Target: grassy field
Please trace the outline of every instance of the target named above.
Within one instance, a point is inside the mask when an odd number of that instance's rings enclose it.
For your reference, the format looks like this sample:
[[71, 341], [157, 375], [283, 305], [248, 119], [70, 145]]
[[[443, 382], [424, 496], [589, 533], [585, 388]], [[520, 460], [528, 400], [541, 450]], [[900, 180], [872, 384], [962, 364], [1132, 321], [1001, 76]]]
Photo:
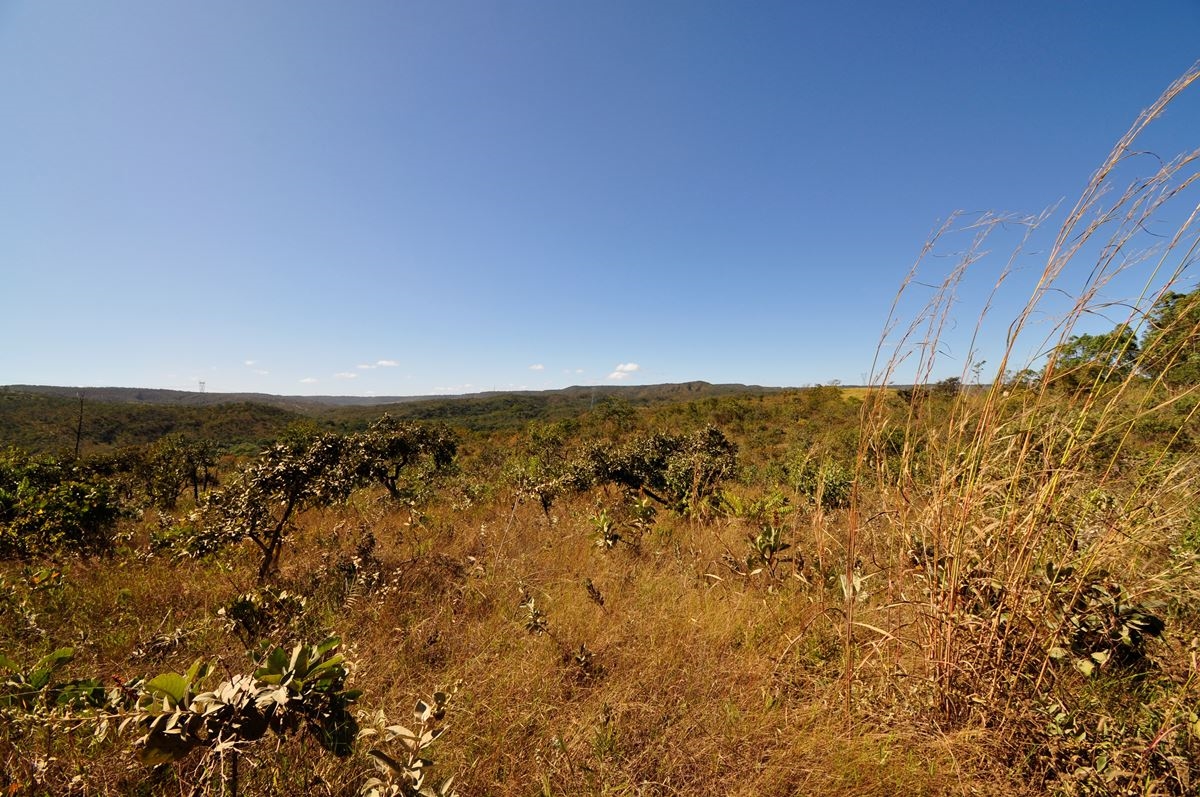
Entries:
[[[1027, 306], [1006, 323], [1010, 344], [992, 379], [932, 380], [956, 291], [986, 236], [1012, 219], [972, 220], [973, 244], [923, 311], [889, 320], [889, 354], [874, 368], [879, 386], [915, 365], [919, 385], [904, 390], [826, 387], [633, 403], [617, 398], [540, 410], [526, 397], [478, 407], [483, 424], [443, 412], [447, 427], [328, 411], [272, 425], [272, 413], [245, 410], [247, 436], [208, 420], [222, 408], [188, 409], [191, 427], [216, 437], [205, 447], [185, 435], [55, 459], [9, 451], [0, 488], [0, 668], [0, 788], [9, 794], [160, 794], [763, 795], [1188, 795], [1200, 788], [1200, 552], [1198, 382], [1189, 376], [1200, 335], [1200, 303], [1181, 293], [1196, 238], [1192, 214], [1172, 212], [1194, 179], [1194, 156], [1167, 162], [1130, 184], [1113, 184], [1141, 132], [1197, 74], [1190, 73], [1139, 121], [1094, 178], [1042, 257], [1043, 275]], [[1012, 347], [1048, 296], [1074, 296], [1051, 332], [1050, 358], [1024, 373]], [[1147, 290], [1123, 305], [1102, 297], [1112, 278], [1142, 268]], [[1113, 258], [1164, 217], [1177, 226], [1144, 257]], [[1077, 322], [1120, 306], [1129, 314], [1110, 335], [1077, 335]]]

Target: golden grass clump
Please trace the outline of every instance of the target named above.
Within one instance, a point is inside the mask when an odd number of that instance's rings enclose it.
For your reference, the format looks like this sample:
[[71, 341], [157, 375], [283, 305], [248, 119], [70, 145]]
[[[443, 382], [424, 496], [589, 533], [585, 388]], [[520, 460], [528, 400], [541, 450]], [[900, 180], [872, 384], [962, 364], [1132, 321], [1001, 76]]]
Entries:
[[[1183, 542], [1194, 515], [1197, 469], [1190, 442], [1195, 426], [1197, 384], [1168, 385], [1165, 366], [1186, 360], [1190, 350], [1169, 340], [1197, 340], [1196, 317], [1179, 316], [1173, 335], [1153, 333], [1154, 309], [1173, 292], [1185, 292], [1198, 235], [1194, 188], [1199, 150], [1163, 162], [1136, 150], [1140, 137], [1200, 75], [1194, 67], [1142, 114], [1097, 171], [1055, 235], [1028, 299], [1008, 327], [991, 383], [978, 384], [987, 316], [1048, 217], [955, 219], [938, 231], [922, 256], [933, 257], [944, 238], [965, 234], [968, 242], [930, 302], [906, 327], [889, 321], [873, 381], [881, 397], [864, 405], [854, 498], [846, 533], [845, 578], [853, 579], [861, 568], [877, 584], [887, 583], [884, 600], [864, 607], [848, 592], [844, 604], [847, 710], [875, 651], [927, 687], [936, 718], [952, 727], [989, 727], [1014, 758], [1029, 757], [1029, 744], [1052, 748], [1045, 734], [1091, 733], [1066, 762], [1052, 749], [1036, 752], [1051, 767], [1047, 779], [1068, 793], [1102, 793], [1133, 783], [1168, 794], [1194, 789], [1195, 767], [1178, 763], [1195, 753], [1196, 729], [1178, 735], [1196, 698], [1195, 658], [1164, 679], [1169, 652], [1142, 633], [1166, 618], [1168, 645], [1195, 646], [1196, 550]], [[941, 359], [955, 344], [951, 308], [970, 271], [979, 268], [995, 235], [1015, 229], [1017, 242], [985, 300], [957, 380], [932, 384]], [[881, 393], [902, 372], [916, 375], [905, 416], [898, 419]], [[1089, 336], [1087, 322], [1104, 318], [1116, 329], [1109, 336]], [[1137, 285], [1139, 294], [1119, 302], [1108, 295], [1116, 285]], [[1130, 166], [1150, 162], [1154, 170], [1118, 186]], [[1042, 319], [1058, 317], [1037, 343]], [[1072, 713], [1085, 707], [1094, 715], [1082, 721]], [[1147, 375], [1140, 363], [1155, 363], [1159, 373]], [[1020, 357], [1033, 339], [1034, 360]], [[874, 635], [873, 647], [863, 654], [863, 638]], [[903, 290], [917, 286], [915, 266]], [[1082, 343], [1093, 344], [1086, 357], [1077, 356]]]

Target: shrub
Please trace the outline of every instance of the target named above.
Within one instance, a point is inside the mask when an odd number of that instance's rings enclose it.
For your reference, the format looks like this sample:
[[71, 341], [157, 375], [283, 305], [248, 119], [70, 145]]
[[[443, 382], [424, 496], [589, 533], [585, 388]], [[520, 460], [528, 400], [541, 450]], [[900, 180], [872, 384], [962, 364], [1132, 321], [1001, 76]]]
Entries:
[[73, 465], [49, 458], [33, 458], [11, 450], [0, 459], [0, 556], [25, 558], [36, 555], [59, 552], [90, 554], [107, 552], [113, 547], [115, 525], [123, 512], [115, 492], [105, 483], [85, 480]]

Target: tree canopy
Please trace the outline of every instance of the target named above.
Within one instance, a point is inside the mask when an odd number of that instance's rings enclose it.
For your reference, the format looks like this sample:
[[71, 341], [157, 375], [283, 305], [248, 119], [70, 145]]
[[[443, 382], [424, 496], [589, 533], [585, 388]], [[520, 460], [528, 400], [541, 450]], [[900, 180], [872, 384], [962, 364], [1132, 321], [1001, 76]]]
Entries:
[[1136, 334], [1128, 325], [1120, 325], [1108, 333], [1075, 335], [1059, 346], [1051, 364], [1055, 381], [1070, 388], [1086, 388], [1099, 385], [1112, 380], [1121, 380], [1129, 376], [1137, 365], [1140, 349]]
[[1149, 326], [1143, 338], [1139, 368], [1148, 375], [1172, 386], [1182, 386], [1200, 383], [1200, 288], [1189, 293], [1168, 292], [1162, 295], [1148, 317]]

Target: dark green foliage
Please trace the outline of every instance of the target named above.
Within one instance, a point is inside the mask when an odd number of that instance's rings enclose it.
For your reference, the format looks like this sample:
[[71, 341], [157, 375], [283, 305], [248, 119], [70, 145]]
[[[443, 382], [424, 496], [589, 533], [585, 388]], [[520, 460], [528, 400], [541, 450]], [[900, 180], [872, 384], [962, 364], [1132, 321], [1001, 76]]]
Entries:
[[52, 652], [27, 669], [0, 654], [0, 670], [7, 671], [8, 675], [0, 687], [0, 708], [17, 709], [29, 713], [59, 703], [59, 697], [65, 694], [64, 704], [72, 703], [78, 693], [86, 694], [86, 688], [74, 682], [67, 686], [52, 684], [51, 680], [55, 673], [74, 658], [74, 649], [62, 648]]
[[198, 748], [211, 755], [226, 750], [237, 750], [264, 737], [269, 730], [281, 736], [304, 728], [327, 750], [342, 757], [351, 753], [358, 726], [349, 708], [361, 693], [343, 688], [348, 674], [338, 650], [339, 640], [332, 637], [317, 645], [298, 645], [289, 652], [280, 647], [265, 647], [253, 675], [236, 675], [210, 691], [201, 691], [202, 685], [214, 668], [198, 659], [186, 673], [164, 673], [146, 682], [138, 701], [139, 721], [146, 731], [141, 740], [141, 762], [150, 765], [179, 761]]
[[291, 428], [284, 440], [267, 448], [255, 459], [242, 465], [224, 488], [210, 493], [199, 515], [203, 525], [187, 542], [190, 553], [201, 556], [248, 538], [262, 551], [259, 578], [261, 583], [277, 565], [290, 524], [296, 513], [308, 508], [328, 506], [344, 501], [357, 489], [371, 483], [383, 484], [394, 498], [406, 497], [399, 479], [411, 470], [417, 470], [414, 483], [423, 489], [431, 477], [451, 467], [457, 445], [451, 432], [441, 427], [427, 428], [408, 422], [397, 422], [386, 416], [364, 433], [348, 436], [299, 426]]
[[398, 500], [405, 497], [401, 477], [408, 476], [413, 483], [420, 484], [429, 476], [446, 471], [452, 463], [457, 450], [457, 442], [452, 432], [443, 425], [423, 425], [408, 421], [399, 421], [386, 414], [366, 431], [353, 437], [354, 452], [357, 462], [356, 476], [360, 482], [375, 482], [385, 487], [392, 498]]
[[1165, 629], [1165, 622], [1153, 612], [1155, 608], [1128, 600], [1121, 586], [1115, 583], [1104, 573], [1097, 573], [1079, 579], [1071, 568], [1057, 568], [1047, 565], [1045, 588], [1058, 624], [1057, 641], [1060, 646], [1052, 649], [1052, 655], [1059, 659], [1071, 659], [1076, 667], [1088, 675], [1102, 667], [1126, 668], [1140, 664], [1146, 659], [1146, 646], [1150, 639], [1160, 637]]
[[278, 634], [302, 616], [307, 602], [304, 597], [284, 590], [276, 590], [266, 585], [246, 593], [239, 594], [229, 604], [218, 611], [218, 615], [226, 619], [230, 631], [234, 631], [248, 648], [255, 646], [266, 636]]
[[[302, 416], [296, 412], [263, 403], [234, 402], [208, 406], [190, 406], [178, 404], [154, 404], [102, 399], [103, 392], [87, 390], [84, 394], [81, 451], [83, 456], [125, 448], [152, 444], [167, 435], [178, 434], [189, 440], [212, 440], [225, 449], [241, 444], [256, 449], [277, 438], [283, 429]], [[73, 452], [81, 401], [73, 390], [67, 395], [46, 395], [5, 389], [0, 391], [0, 446], [11, 445], [36, 453], [62, 454]]]
[[528, 425], [525, 440], [515, 448], [505, 465], [505, 479], [514, 484], [520, 495], [537, 498], [544, 509], [548, 510], [559, 493], [575, 479], [570, 458], [569, 438], [576, 430], [574, 423], [556, 422], [535, 422]]
[[[1196, 742], [1200, 737], [1200, 717], [1186, 701], [1164, 699], [1165, 695], [1143, 694], [1134, 699], [1117, 699], [1100, 689], [1086, 694], [1065, 696], [1038, 702], [1032, 709], [1038, 723], [1030, 733], [1038, 741], [1030, 746], [1035, 773], [1041, 771], [1048, 792], [1058, 795], [1193, 795], [1200, 772], [1200, 759], [1196, 754]], [[1118, 696], [1124, 692], [1118, 687], [1114, 690]]]
[[357, 733], [357, 724], [349, 708], [361, 694], [358, 690], [345, 690], [345, 682], [348, 676], [343, 656], [337, 652], [341, 640], [330, 637], [317, 645], [296, 645], [290, 653], [281, 647], [273, 647], [263, 660], [263, 664], [254, 671], [254, 679], [261, 684], [287, 690], [286, 711], [278, 711], [271, 718], [271, 727], [277, 734], [303, 727], [315, 736], [322, 747], [338, 756], [346, 756], [351, 752]]
[[1138, 362], [1139, 346], [1135, 333], [1129, 326], [1121, 325], [1107, 333], [1074, 335], [1056, 349], [1050, 364], [1055, 384], [1071, 389], [1089, 389], [1109, 382], [1120, 381], [1129, 376]]
[[657, 433], [636, 439], [614, 448], [600, 444], [589, 445], [573, 464], [569, 478], [576, 489], [611, 483], [647, 496], [662, 505], [681, 512], [695, 512], [733, 472], [736, 464], [737, 447], [713, 426], [689, 435], [675, 435]]
[[263, 553], [258, 580], [263, 581], [277, 564], [289, 524], [295, 512], [310, 507], [329, 505], [346, 499], [357, 485], [358, 462], [353, 454], [352, 441], [341, 435], [327, 433], [308, 438], [299, 435], [285, 443], [278, 443], [268, 448], [255, 460], [242, 467], [227, 487], [211, 494], [204, 509], [205, 527], [191, 542], [194, 553], [207, 553], [243, 539], [250, 539]]
[[682, 512], [698, 512], [724, 480], [732, 476], [736, 467], [737, 446], [713, 426], [689, 435], [674, 435], [660, 432], [636, 437], [619, 445], [601, 442], [586, 443], [577, 454], [569, 458], [560, 445], [549, 446], [540, 455], [533, 455], [518, 466], [515, 480], [520, 495], [537, 498], [547, 511], [557, 496], [566, 491], [582, 491], [609, 484], [651, 499], [661, 506]]
[[635, 410], [629, 402], [615, 395], [607, 395], [597, 402], [593, 411], [597, 419], [614, 431], [627, 428], [635, 416]]
[[849, 505], [853, 487], [854, 475], [853, 469], [835, 460], [826, 458], [816, 462], [805, 454], [793, 458], [788, 464], [786, 469], [791, 486], [817, 506], [827, 509], [843, 508]]
[[1200, 289], [1184, 294], [1172, 291], [1164, 294], [1155, 305], [1148, 317], [1149, 325], [1142, 342], [1142, 355], [1138, 361], [1139, 368], [1150, 376], [1161, 379], [1165, 384], [1173, 386], [1188, 386], [1200, 383]]
[[205, 684], [216, 668], [199, 658], [184, 673], [166, 672], [148, 679], [137, 677], [107, 690], [96, 677], [59, 681], [54, 676], [74, 659], [73, 648], [59, 648], [27, 668], [0, 654], [0, 717], [12, 723], [7, 730], [27, 737], [49, 722], [66, 729], [85, 727], [97, 741], [106, 737], [111, 729], [139, 728], [143, 733], [135, 743], [141, 763], [151, 766], [181, 761], [195, 751], [202, 751], [202, 771], [221, 772], [225, 766], [210, 764], [232, 754], [232, 770], [225, 782], [236, 792], [238, 754], [270, 732], [282, 737], [302, 730], [315, 739], [324, 749], [342, 758], [351, 754], [359, 729], [351, 709], [361, 693], [345, 687], [348, 674], [337, 637], [317, 644], [298, 644], [290, 650], [268, 644], [259, 649], [253, 674], [236, 674], [206, 691]]
[[153, 504], [165, 509], [173, 509], [179, 496], [185, 489], [189, 489], [195, 502], [199, 501], [201, 492], [206, 490], [216, 482], [215, 472], [217, 448], [214, 442], [204, 440], [192, 441], [176, 433], [164, 437], [152, 444], [144, 461], [144, 475], [148, 497]]
[[91, 480], [74, 462], [64, 462], [48, 457], [32, 457], [11, 449], [0, 457], [0, 557], [23, 557], [60, 551], [88, 554], [107, 552], [112, 547], [114, 526], [121, 513], [119, 502], [112, 488], [104, 480]]
[[959, 395], [964, 389], [961, 379], [957, 377], [949, 377], [930, 385], [922, 384], [896, 390], [897, 395], [901, 400], [910, 405], [915, 405], [932, 398], [945, 400], [952, 399]]

